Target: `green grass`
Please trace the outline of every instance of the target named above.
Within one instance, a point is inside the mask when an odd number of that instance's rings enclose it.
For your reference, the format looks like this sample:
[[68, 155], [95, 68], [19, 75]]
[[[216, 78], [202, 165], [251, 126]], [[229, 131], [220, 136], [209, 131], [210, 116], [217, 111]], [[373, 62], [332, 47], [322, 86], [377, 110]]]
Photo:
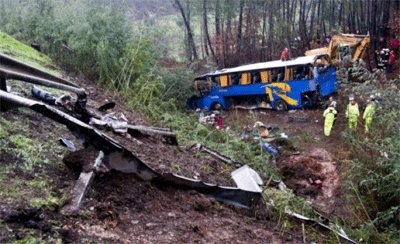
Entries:
[[[8, 121], [4, 118], [0, 118], [0, 152], [14, 155], [21, 160], [5, 165], [1, 165], [0, 176], [0, 191], [3, 196], [7, 196], [13, 203], [25, 202], [32, 207], [52, 209], [61, 205], [66, 197], [64, 193], [59, 196], [55, 196], [52, 183], [53, 181], [46, 173], [46, 169], [50, 164], [51, 160], [48, 157], [46, 152], [56, 152], [52, 158], [53, 162], [52, 166], [62, 166], [61, 158], [57, 160], [57, 155], [63, 155], [66, 150], [56, 143], [51, 143], [56, 135], [51, 132], [45, 136], [53, 137], [45, 140], [41, 139], [32, 138], [33, 131], [24, 123], [22, 118], [18, 116]], [[29, 114], [30, 110], [19, 109]]]
[[38, 68], [56, 75], [60, 75], [60, 74], [53, 64], [51, 59], [47, 56], [39, 52], [31, 47], [20, 42], [5, 33], [0, 32], [0, 53], [2, 53], [12, 57], [20, 61]]

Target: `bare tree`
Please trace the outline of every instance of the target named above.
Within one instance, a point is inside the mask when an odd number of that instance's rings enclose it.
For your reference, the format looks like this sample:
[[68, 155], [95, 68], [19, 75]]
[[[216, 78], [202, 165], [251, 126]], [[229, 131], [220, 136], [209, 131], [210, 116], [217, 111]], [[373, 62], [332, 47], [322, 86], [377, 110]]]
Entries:
[[211, 42], [208, 30], [207, 13], [207, 0], [203, 0], [203, 19], [204, 29], [206, 40], [206, 42], [205, 46], [207, 46], [208, 45], [212, 54], [214, 60], [218, 65], [218, 60], [216, 56], [212, 45]]
[[237, 40], [236, 47], [237, 45], [236, 52], [236, 62], [239, 63], [240, 55], [241, 55], [242, 43], [242, 31], [243, 17], [243, 13], [245, 2], [245, 0], [240, 0], [239, 13], [239, 17], [237, 33]]
[[187, 39], [189, 50], [188, 57], [191, 62], [194, 58], [194, 60], [198, 60], [198, 57], [196, 48], [195, 43], [193, 37], [193, 35], [190, 24], [190, 16], [189, 1], [186, 1], [187, 7], [186, 13], [182, 6], [181, 2], [178, 0], [174, 0], [175, 4], [175, 5], [179, 10], [181, 13], [186, 29]]

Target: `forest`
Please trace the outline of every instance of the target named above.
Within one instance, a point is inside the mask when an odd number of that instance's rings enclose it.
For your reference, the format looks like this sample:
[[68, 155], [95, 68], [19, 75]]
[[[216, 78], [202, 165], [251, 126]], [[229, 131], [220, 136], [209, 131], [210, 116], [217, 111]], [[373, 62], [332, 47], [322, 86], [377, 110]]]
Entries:
[[[249, 146], [225, 131], [213, 131], [200, 126], [193, 128], [193, 112], [186, 110], [186, 100], [192, 93], [193, 78], [198, 75], [224, 68], [279, 59], [283, 49], [288, 47], [291, 58], [303, 56], [307, 50], [327, 46], [326, 38], [341, 33], [370, 35], [371, 41], [366, 61], [339, 66], [337, 74], [341, 88], [337, 95], [344, 104], [350, 94], [361, 94], [360, 97], [368, 97], [371, 92], [381, 95], [381, 102], [374, 119], [373, 133], [367, 138], [361, 133], [353, 134], [345, 131], [338, 136], [349, 157], [342, 159], [340, 171], [343, 182], [342, 196], [352, 204], [352, 220], [338, 220], [350, 236], [361, 243], [398, 243], [400, 235], [400, 125], [398, 121], [400, 110], [398, 66], [393, 76], [387, 76], [384, 71], [376, 69], [376, 52], [379, 48], [379, 41], [382, 37], [388, 46], [392, 38], [400, 38], [400, 0], [168, 0], [155, 0], [149, 1], [129, 0], [0, 0], [0, 32], [28, 45], [35, 43], [40, 44], [40, 52], [51, 57], [62, 70], [101, 87], [131, 110], [138, 111], [155, 125], [172, 127], [177, 132], [182, 142], [187, 144], [198, 142], [217, 148], [236, 159], [246, 161], [266, 179], [281, 178], [277, 168], [261, 165], [268, 157], [260, 153], [260, 146]], [[6, 45], [2, 51], [5, 55], [13, 52]], [[334, 238], [328, 243], [338, 243]], [[304, 141], [310, 140], [304, 135]], [[243, 128], [238, 126], [232, 130]]]

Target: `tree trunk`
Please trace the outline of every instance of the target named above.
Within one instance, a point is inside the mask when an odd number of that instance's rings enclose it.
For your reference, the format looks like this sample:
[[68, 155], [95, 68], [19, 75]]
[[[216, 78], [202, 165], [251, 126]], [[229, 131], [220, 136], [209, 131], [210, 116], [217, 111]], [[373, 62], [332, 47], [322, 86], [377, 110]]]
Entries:
[[242, 32], [243, 12], [245, 0], [240, 0], [239, 15], [238, 27], [237, 32], [237, 41], [236, 46], [237, 44], [236, 55], [236, 64], [237, 66], [240, 62], [240, 60], [242, 45]]
[[207, 0], [203, 0], [203, 17], [204, 29], [206, 40], [207, 41], [205, 46], [207, 47], [207, 45], [208, 45], [212, 54], [213, 58], [217, 65], [218, 65], [218, 60], [216, 56], [213, 48], [211, 42], [208, 30], [207, 13]]
[[188, 9], [188, 13], [186, 14], [179, 0], [175, 0], [176, 5], [180, 11], [186, 28], [188, 41], [188, 45], [192, 52], [192, 54], [190, 60], [191, 62], [193, 57], [194, 60], [198, 60], [198, 57], [195, 44], [194, 41], [192, 31], [190, 25], [190, 19], [189, 2], [187, 2]]
[[215, 30], [217, 35], [219, 36], [221, 35], [220, 20], [220, 0], [215, 0]]
[[275, 53], [275, 49], [274, 42], [275, 42], [274, 38], [275, 34], [274, 31], [275, 27], [274, 22], [275, 0], [271, 0], [270, 2], [269, 9], [269, 22], [268, 20], [269, 26], [269, 36], [268, 40], [269, 50], [269, 55], [268, 59], [271, 60], [273, 59], [273, 54]]
[[263, 5], [262, 20], [263, 21], [262, 28], [262, 36], [260, 56], [260, 61], [265, 61], [266, 55], [265, 56], [266, 48], [266, 20], [267, 14], [266, 16], [267, 9], [267, 5], [264, 1]]

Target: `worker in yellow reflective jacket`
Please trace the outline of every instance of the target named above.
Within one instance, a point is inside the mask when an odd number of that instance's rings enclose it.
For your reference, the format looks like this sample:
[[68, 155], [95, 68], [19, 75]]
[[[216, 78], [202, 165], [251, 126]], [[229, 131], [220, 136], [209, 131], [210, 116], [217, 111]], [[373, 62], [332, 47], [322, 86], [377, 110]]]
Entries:
[[369, 131], [370, 126], [372, 122], [372, 119], [374, 115], [375, 111], [375, 104], [371, 99], [371, 98], [366, 99], [367, 105], [363, 115], [364, 122], [365, 128], [365, 133], [368, 133]]
[[346, 118], [348, 118], [348, 123], [349, 129], [354, 130], [356, 129], [359, 115], [360, 115], [359, 110], [358, 104], [355, 102], [354, 97], [349, 97], [349, 99], [350, 103], [347, 105], [346, 114]]
[[325, 136], [330, 136], [331, 134], [331, 130], [333, 126], [334, 121], [336, 117], [337, 112], [335, 108], [335, 104], [333, 101], [329, 106], [324, 112], [323, 115], [325, 118], [324, 128], [324, 132]]

